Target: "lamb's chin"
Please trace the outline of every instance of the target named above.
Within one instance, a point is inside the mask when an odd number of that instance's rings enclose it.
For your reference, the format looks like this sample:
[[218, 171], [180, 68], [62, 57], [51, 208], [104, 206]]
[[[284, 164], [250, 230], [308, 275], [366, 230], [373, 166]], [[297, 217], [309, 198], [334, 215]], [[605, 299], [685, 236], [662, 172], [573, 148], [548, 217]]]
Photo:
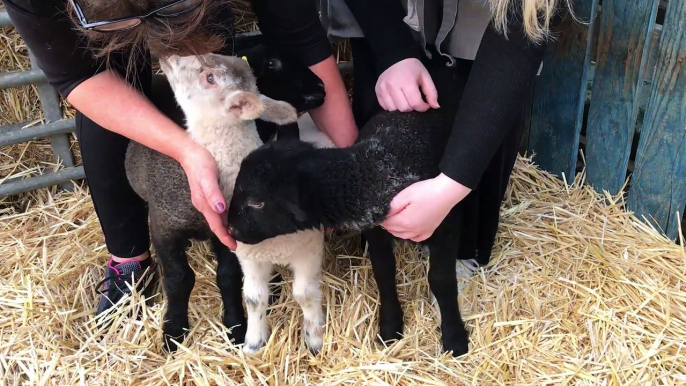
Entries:
[[303, 247], [311, 241], [318, 243], [323, 243], [324, 234], [323, 229], [310, 229], [273, 237], [256, 244], [248, 244], [237, 241], [236, 255], [240, 258], [258, 261], [270, 261], [276, 263], [293, 255], [297, 248]]

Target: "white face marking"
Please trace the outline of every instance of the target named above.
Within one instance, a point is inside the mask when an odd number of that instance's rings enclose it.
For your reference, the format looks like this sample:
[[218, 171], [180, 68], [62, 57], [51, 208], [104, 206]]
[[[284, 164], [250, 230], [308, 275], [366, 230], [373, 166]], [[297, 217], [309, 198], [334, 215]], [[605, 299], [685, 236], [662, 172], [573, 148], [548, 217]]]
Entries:
[[249, 91], [257, 93], [256, 81], [248, 64], [241, 59], [229, 56], [207, 55], [203, 56], [170, 56], [160, 60], [160, 67], [166, 76], [175, 95], [178, 103], [189, 121], [201, 117], [205, 120], [215, 120], [228, 119], [232, 118], [227, 105], [227, 97], [229, 92]]

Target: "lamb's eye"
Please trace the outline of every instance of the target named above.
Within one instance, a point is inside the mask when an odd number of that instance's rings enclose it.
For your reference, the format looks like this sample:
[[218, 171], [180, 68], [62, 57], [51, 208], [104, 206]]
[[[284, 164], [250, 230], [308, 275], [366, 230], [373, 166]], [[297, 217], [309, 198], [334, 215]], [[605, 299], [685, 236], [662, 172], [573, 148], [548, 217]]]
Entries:
[[264, 202], [259, 202], [249, 201], [248, 204], [249, 207], [256, 209], [260, 209], [264, 207]]
[[206, 77], [207, 82], [210, 84], [214, 85], [215, 84], [215, 80], [214, 75], [213, 73], [208, 73]]
[[273, 69], [278, 67], [279, 66], [279, 62], [275, 59], [273, 58], [268, 61], [268, 67]]

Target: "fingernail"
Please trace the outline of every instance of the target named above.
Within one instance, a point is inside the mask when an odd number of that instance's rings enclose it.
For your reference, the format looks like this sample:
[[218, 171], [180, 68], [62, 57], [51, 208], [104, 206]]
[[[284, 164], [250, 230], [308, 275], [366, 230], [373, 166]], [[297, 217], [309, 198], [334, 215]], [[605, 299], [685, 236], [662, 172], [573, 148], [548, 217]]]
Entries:
[[220, 213], [224, 212], [225, 208], [225, 205], [222, 203], [220, 202], [215, 204], [215, 210], [219, 213]]

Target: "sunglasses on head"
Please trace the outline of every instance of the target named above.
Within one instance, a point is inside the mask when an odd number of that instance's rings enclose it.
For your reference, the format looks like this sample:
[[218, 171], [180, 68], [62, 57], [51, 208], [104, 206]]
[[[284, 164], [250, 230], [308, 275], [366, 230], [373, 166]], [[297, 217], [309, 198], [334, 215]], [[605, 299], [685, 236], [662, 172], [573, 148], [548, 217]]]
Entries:
[[202, 0], [176, 0], [148, 11], [143, 14], [103, 21], [89, 22], [86, 18], [84, 13], [77, 0], [70, 0], [74, 8], [77, 17], [81, 25], [85, 29], [89, 29], [101, 32], [112, 32], [129, 30], [141, 24], [144, 19], [152, 17], [161, 17], [166, 18], [179, 16], [194, 10], [201, 4]]

